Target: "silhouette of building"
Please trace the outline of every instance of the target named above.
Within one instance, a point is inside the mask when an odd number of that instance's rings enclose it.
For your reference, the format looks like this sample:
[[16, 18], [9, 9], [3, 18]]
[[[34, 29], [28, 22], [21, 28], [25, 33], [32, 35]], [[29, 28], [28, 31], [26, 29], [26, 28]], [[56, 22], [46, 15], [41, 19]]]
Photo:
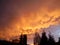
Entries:
[[25, 35], [21, 35], [20, 37], [20, 41], [19, 44], [22, 45], [27, 45], [27, 35], [23, 34]]
[[39, 45], [40, 43], [40, 36], [37, 31], [34, 36], [34, 45]]

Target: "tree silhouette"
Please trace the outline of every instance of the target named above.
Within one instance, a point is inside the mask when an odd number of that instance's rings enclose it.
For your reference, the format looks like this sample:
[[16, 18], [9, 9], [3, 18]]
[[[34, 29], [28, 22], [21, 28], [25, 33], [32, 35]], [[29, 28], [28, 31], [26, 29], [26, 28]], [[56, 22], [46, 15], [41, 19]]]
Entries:
[[39, 45], [40, 43], [40, 34], [39, 36], [38, 32], [36, 32], [34, 38], [34, 45]]
[[60, 45], [60, 38], [59, 36], [59, 40], [56, 44], [56, 45]]
[[46, 33], [44, 32], [43, 31], [40, 43], [40, 45], [47, 45], [48, 43], [48, 38], [46, 37]]
[[49, 36], [48, 45], [55, 45], [55, 41], [52, 35], [49, 34]]

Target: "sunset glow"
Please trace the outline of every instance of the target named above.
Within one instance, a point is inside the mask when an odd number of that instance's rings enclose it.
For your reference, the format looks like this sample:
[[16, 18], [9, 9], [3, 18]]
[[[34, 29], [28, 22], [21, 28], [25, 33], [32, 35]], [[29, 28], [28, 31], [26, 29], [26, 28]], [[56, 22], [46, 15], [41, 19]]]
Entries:
[[37, 33], [40, 29], [42, 32], [42, 29], [50, 27], [52, 25], [54, 25], [55, 26], [60, 24], [60, 0], [40, 0], [36, 1], [38, 0], [34, 1], [29, 1], [31, 0], [27, 1], [29, 0], [26, 1], [17, 0], [13, 1], [5, 1], [1, 3], [2, 7], [1, 10], [2, 8], [1, 12], [0, 16], [1, 14], [0, 19], [0, 38], [5, 39], [7, 38], [8, 40], [15, 36], [18, 36], [22, 34], [28, 34], [26, 35], [33, 34], [37, 31]]

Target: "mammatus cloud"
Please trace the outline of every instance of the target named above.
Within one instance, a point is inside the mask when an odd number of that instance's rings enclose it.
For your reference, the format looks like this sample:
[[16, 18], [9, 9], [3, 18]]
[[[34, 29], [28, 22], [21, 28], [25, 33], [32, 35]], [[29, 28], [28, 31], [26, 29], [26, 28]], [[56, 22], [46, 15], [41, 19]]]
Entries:
[[1, 6], [0, 9], [0, 13], [1, 11], [0, 16], [0, 33], [2, 38], [4, 34], [5, 35], [4, 38], [7, 37], [7, 38], [10, 37], [14, 36], [19, 35], [22, 33], [30, 33], [28, 34], [34, 33], [36, 29], [45, 28], [47, 28], [51, 25], [55, 25], [60, 24], [60, 0], [32, 0], [34, 1], [30, 0], [32, 1], [28, 0], [30, 1], [25, 0], [21, 1], [22, 0], [15, 0], [11, 1], [1, 1], [0, 6]]

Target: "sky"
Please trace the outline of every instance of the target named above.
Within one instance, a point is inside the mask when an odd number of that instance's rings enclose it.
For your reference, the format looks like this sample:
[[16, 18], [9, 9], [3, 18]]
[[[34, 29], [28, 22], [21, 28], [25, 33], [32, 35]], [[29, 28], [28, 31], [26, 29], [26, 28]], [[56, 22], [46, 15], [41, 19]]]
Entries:
[[[53, 33], [55, 34], [53, 35], [58, 35], [59, 37], [60, 33], [60, 0], [0, 0], [0, 38], [3, 39], [8, 39], [12, 37], [20, 35], [21, 33], [24, 34], [33, 34], [37, 31], [40, 30], [41, 31], [43, 29], [49, 30]], [[52, 30], [56, 30], [57, 31], [52, 31]], [[51, 25], [52, 28], [50, 28]], [[58, 33], [59, 31], [59, 35]]]

